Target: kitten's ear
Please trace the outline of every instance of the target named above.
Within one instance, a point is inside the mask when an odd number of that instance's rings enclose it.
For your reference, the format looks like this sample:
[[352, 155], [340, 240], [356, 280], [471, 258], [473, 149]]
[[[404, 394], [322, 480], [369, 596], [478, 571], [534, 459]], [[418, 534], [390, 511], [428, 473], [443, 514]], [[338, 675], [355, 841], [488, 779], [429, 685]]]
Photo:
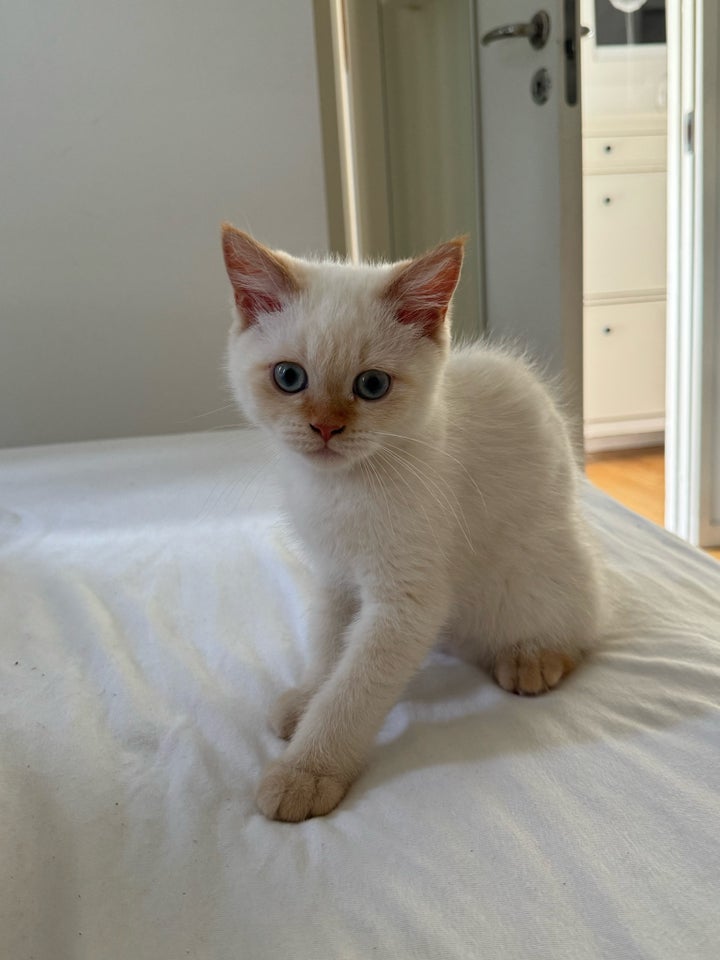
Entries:
[[222, 223], [222, 246], [227, 273], [233, 288], [234, 296], [241, 322], [245, 327], [254, 324], [260, 314], [278, 312], [291, 296], [299, 292], [300, 286], [290, 267], [280, 260], [277, 255], [247, 234], [228, 223]]
[[391, 302], [397, 319], [401, 323], [418, 325], [425, 336], [432, 336], [444, 321], [450, 301], [459, 279], [466, 237], [460, 237], [442, 244], [418, 258], [400, 267], [393, 277], [383, 293], [383, 298]]

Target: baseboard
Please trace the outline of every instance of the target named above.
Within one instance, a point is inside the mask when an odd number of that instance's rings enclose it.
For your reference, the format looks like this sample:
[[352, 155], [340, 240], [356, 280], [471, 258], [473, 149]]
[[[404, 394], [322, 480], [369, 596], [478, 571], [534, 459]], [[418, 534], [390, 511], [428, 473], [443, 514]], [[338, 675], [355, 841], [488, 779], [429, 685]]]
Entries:
[[584, 428], [585, 448], [586, 452], [592, 453], [648, 447], [662, 445], [664, 441], [664, 430], [665, 424], [663, 416], [644, 419], [590, 423], [586, 423]]

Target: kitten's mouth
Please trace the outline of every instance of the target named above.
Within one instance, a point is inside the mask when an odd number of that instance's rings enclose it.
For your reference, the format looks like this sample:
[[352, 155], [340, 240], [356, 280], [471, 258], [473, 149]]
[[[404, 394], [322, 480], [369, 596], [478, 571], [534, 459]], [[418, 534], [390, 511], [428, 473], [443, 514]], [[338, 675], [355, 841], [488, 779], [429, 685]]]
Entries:
[[324, 446], [308, 452], [307, 455], [312, 459], [317, 459], [321, 460], [326, 459], [330, 460], [343, 458], [343, 455], [339, 452], [327, 446]]

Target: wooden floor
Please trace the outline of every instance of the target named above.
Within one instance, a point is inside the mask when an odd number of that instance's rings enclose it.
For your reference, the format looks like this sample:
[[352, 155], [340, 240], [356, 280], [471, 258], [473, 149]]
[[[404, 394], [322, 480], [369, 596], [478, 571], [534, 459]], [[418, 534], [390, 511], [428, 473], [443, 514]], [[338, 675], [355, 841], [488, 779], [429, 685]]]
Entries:
[[[662, 526], [664, 519], [664, 455], [662, 447], [646, 449], [587, 455], [586, 473], [594, 484], [632, 510]], [[706, 551], [720, 560], [720, 548], [713, 548]]]

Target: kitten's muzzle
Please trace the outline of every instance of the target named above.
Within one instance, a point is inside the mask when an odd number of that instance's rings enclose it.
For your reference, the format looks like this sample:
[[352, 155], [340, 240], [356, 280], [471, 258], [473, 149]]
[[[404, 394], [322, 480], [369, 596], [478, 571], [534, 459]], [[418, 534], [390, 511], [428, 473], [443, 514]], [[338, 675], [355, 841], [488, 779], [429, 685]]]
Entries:
[[332, 436], [338, 435], [346, 429], [346, 425], [336, 425], [321, 423], [313, 424], [309, 424], [311, 430], [321, 435], [325, 443], [328, 443]]

